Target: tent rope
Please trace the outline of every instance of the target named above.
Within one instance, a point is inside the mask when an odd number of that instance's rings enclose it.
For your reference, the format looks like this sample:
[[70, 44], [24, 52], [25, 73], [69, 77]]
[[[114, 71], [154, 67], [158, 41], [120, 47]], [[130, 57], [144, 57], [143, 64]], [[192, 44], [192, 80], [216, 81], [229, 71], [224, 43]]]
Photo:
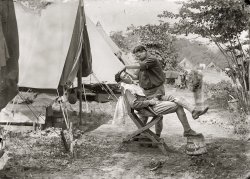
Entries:
[[[38, 112], [34, 106], [33, 105], [28, 105], [30, 104], [25, 103], [26, 105], [35, 117], [37, 117], [38, 120], [39, 118], [39, 117], [44, 121], [46, 120], [40, 116], [42, 114], [40, 114], [38, 117], [35, 113], [30, 107], [31, 106], [37, 111], [35, 112]], [[25, 101], [24, 97], [20, 95], [20, 92], [18, 92], [18, 94], [21, 98], [24, 102]], [[54, 130], [56, 129], [54, 129], [51, 131], [58, 135], [60, 136], [61, 135]]]
[[[35, 112], [31, 109], [30, 105], [26, 102], [24, 98], [20, 93], [19, 91], [18, 94], [23, 101], [25, 101], [25, 104], [36, 118], [37, 118], [37, 123], [39, 121], [39, 117], [43, 120], [45, 121], [46, 120], [41, 117], [42, 116], [37, 116]], [[35, 107], [31, 105], [34, 109]]]
[[[67, 127], [67, 129], [69, 129], [68, 118], [67, 119], [68, 115], [66, 111], [65, 113], [64, 109], [65, 109], [62, 104], [62, 102], [59, 102], [61, 110], [62, 110], [63, 117], [65, 121], [65, 123]], [[67, 111], [67, 107], [66, 110]]]
[[[26, 105], [32, 113], [37, 119], [38, 121], [39, 119], [39, 117], [43, 120], [45, 121], [45, 119], [40, 116], [37, 116], [33, 110], [31, 109], [29, 104], [25, 103]], [[24, 97], [21, 95], [19, 91], [18, 90], [18, 94], [20, 98], [24, 101], [25, 101]], [[2, 138], [5, 138], [6, 134], [7, 136], [7, 131], [8, 130], [4, 131]], [[54, 130], [56, 129], [54, 129], [51, 131], [58, 135], [60, 136], [61, 135]], [[11, 125], [11, 122], [7, 122], [5, 126], [6, 127]], [[31, 149], [32, 149], [32, 146], [31, 146], [27, 144]], [[34, 109], [35, 109], [35, 107], [31, 105]], [[23, 146], [22, 144], [21, 146]]]
[[[100, 81], [99, 82], [97, 78], [96, 79], [98, 82], [98, 84], [101, 88], [101, 89], [105, 90], [105, 92], [110, 95], [112, 95], [108, 92], [110, 91], [107, 91], [107, 90], [104, 86]], [[92, 72], [93, 76], [95, 75], [93, 74]]]
[[[94, 77], [98, 83], [102, 88], [103, 89], [107, 92], [106, 93], [114, 97], [115, 97], [116, 100], [118, 100], [118, 99], [113, 92], [108, 86], [108, 85], [104, 83], [105, 85], [105, 86], [101, 83], [95, 74], [96, 73], [92, 73]], [[106, 86], [108, 89], [108, 90], [104, 87]]]
[[[45, 119], [41, 117], [42, 112], [41, 114], [39, 111], [35, 108], [37, 107], [35, 107], [31, 104], [26, 104], [28, 103], [26, 102], [24, 103], [27, 105], [28, 105], [28, 106], [33, 108], [33, 110], [37, 112], [38, 113], [39, 113], [38, 117], [39, 117], [43, 120], [45, 121]], [[25, 101], [25, 99], [21, 94], [19, 90], [18, 94], [23, 101]], [[29, 91], [30, 90], [26, 91], [29, 92]]]
[[118, 99], [114, 93], [109, 86], [105, 83], [105, 85], [113, 96], [115, 97], [118, 102]]
[[[38, 112], [34, 106], [32, 105], [27, 104], [27, 102], [25, 102], [25, 104], [36, 118], [37, 118], [38, 121], [39, 119], [39, 118], [43, 120], [44, 122], [45, 120], [42, 116], [41, 118], [41, 114], [39, 115], [37, 115], [31, 108], [32, 106], [37, 113], [38, 113]], [[68, 128], [68, 121], [67, 123], [68, 115], [68, 114], [67, 110], [65, 115], [65, 111], [64, 111], [61, 103], [59, 103], [62, 110], [63, 115], [65, 122]], [[19, 90], [18, 93], [18, 94], [23, 101], [25, 101], [25, 99], [21, 94]], [[54, 130], [51, 131], [60, 136], [61, 134], [58, 133]], [[59, 97], [59, 93], [57, 89], [57, 95], [58, 95], [56, 99], [60, 98]], [[54, 99], [53, 102], [55, 101]]]
[[14, 110], [14, 105], [17, 104], [17, 96], [15, 96], [12, 103], [13, 104], [11, 108], [11, 112], [14, 118], [15, 111]]
[[[39, 116], [44, 122], [46, 120], [39, 115], [38, 117], [33, 110], [30, 108], [33, 107], [36, 111], [37, 112], [38, 112], [34, 106], [32, 105], [30, 105], [26, 103], [25, 104], [36, 118], [39, 120]], [[20, 94], [20, 91], [18, 91], [18, 96], [24, 101], [25, 101], [24, 97]], [[11, 122], [7, 122], [5, 126], [6, 126], [6, 127], [11, 125]], [[54, 130], [56, 129], [53, 130], [51, 131], [58, 135], [60, 136], [61, 135]], [[7, 130], [6, 130], [3, 135], [4, 138], [6, 134], [7, 136]], [[32, 148], [31, 145], [30, 147]]]
[[[63, 119], [64, 118], [67, 129], [69, 129], [69, 125], [68, 118], [67, 119], [68, 115], [66, 111], [66, 115], [64, 109], [64, 108], [62, 104], [63, 103], [65, 102], [62, 100], [60, 102], [59, 100], [60, 107], [63, 115]], [[57, 88], [57, 93], [59, 97], [59, 92]], [[66, 110], [67, 111], [67, 107]]]
[[[39, 116], [36, 115], [34, 111], [30, 108], [30, 106], [34, 108], [36, 111], [37, 112], [38, 112], [34, 106], [32, 105], [28, 105], [30, 104], [25, 103], [26, 105], [35, 117], [37, 117], [38, 120], [40, 116], [40, 118], [44, 121], [45, 121], [45, 119], [41, 117], [41, 113]], [[24, 97], [19, 93], [21, 92], [18, 92], [18, 94], [21, 98], [24, 102], [25, 101]], [[54, 130], [56, 129], [54, 129], [51, 131], [58, 135], [60, 136], [61, 135]]]

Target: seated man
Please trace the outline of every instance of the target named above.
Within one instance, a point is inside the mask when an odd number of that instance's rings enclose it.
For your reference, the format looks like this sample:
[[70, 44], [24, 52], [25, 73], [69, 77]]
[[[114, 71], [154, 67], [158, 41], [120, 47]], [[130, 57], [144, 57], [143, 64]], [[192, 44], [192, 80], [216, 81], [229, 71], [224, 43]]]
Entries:
[[[135, 84], [134, 83], [126, 72], [120, 72], [115, 77], [117, 82], [123, 82], [121, 84], [125, 90], [125, 94], [131, 107], [137, 111], [144, 124], [148, 121], [143, 118], [153, 117], [153, 113], [146, 109], [147, 107], [151, 107], [156, 114], [160, 116], [167, 114], [176, 112], [177, 115], [184, 129], [184, 137], [202, 135], [199, 133], [197, 133], [193, 130], [191, 128], [189, 124], [184, 110], [183, 107], [190, 111], [194, 116], [194, 112], [198, 117], [206, 112], [207, 111], [203, 111], [195, 110], [195, 107], [194, 107], [183, 99], [174, 98], [174, 97], [170, 95], [168, 96], [164, 96], [163, 98], [159, 99], [154, 98], [152, 99], [148, 99], [145, 95], [142, 88]], [[162, 129], [162, 125], [156, 125], [156, 133], [159, 137], [160, 136]]]

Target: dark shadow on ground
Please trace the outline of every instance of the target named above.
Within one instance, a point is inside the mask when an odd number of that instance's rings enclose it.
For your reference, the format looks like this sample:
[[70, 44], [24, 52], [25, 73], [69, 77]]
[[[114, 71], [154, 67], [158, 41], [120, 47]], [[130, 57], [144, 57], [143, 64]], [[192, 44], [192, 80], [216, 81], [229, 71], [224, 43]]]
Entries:
[[250, 149], [247, 147], [245, 142], [231, 139], [222, 138], [220, 139], [216, 139], [207, 144], [208, 153], [198, 156], [189, 156], [185, 154], [185, 145], [178, 149], [179, 153], [170, 155], [164, 160], [164, 164], [162, 168], [156, 171], [156, 175], [174, 177], [178, 177], [179, 173], [194, 173], [201, 178], [234, 178], [243, 177], [246, 173], [250, 171], [249, 167], [250, 163], [246, 156], [246, 152]]

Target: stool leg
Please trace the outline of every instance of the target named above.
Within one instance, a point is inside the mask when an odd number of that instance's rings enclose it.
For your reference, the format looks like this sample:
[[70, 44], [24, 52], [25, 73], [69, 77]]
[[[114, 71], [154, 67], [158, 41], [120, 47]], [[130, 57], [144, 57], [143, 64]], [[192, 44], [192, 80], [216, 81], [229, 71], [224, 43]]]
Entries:
[[162, 142], [163, 138], [160, 142], [160, 144], [158, 144], [159, 149], [162, 151], [164, 155], [168, 155], [170, 153], [174, 153], [175, 151], [169, 148], [163, 140]]

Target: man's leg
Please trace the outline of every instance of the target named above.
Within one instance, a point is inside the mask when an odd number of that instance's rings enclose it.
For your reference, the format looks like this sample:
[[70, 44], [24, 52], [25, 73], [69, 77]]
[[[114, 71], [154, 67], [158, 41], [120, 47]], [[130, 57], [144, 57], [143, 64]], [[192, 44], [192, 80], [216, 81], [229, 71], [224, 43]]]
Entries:
[[198, 108], [189, 102], [184, 98], [182, 97], [178, 98], [174, 97], [171, 95], [164, 95], [166, 96], [162, 96], [161, 99], [163, 101], [169, 101], [174, 102], [180, 106], [181, 106], [186, 109], [191, 113], [193, 118], [196, 119], [200, 117], [198, 116], [205, 114], [209, 108], [207, 107], [209, 106], [207, 106], [203, 108]]
[[178, 98], [171, 95], [164, 95], [166, 96], [162, 96], [161, 99], [163, 101], [167, 101], [174, 102], [180, 106], [181, 106], [186, 109], [191, 113], [194, 111], [195, 107], [194, 105], [190, 103], [184, 98], [180, 97]]
[[186, 113], [185, 112], [183, 108], [184, 107], [179, 106], [176, 110], [176, 115], [177, 113], [178, 118], [180, 121], [183, 127], [184, 131], [185, 133], [185, 131], [189, 131], [191, 128], [187, 119]]
[[[152, 99], [154, 98], [158, 100], [161, 97], [159, 96], [165, 95], [165, 90], [164, 85], [161, 85], [161, 86], [148, 90], [143, 90], [145, 95], [147, 96], [147, 99]], [[155, 124], [155, 131], [156, 135], [160, 137], [163, 127], [163, 121], [162, 123], [163, 116], [161, 116], [162, 119], [158, 122]]]
[[160, 102], [160, 103], [153, 106], [153, 110], [157, 113], [156, 114], [162, 115], [160, 117], [162, 118], [157, 124], [156, 122], [155, 129], [156, 135], [160, 137], [163, 127], [163, 120], [162, 122], [163, 116], [165, 114], [174, 113], [178, 107], [178, 105], [176, 103], [168, 101], [164, 101]]
[[174, 102], [166, 101], [164, 101], [154, 106], [154, 108], [153, 108], [157, 114], [163, 115], [176, 112], [179, 119], [184, 129], [184, 131], [186, 131], [190, 129], [191, 129], [189, 124], [185, 113], [183, 107], [182, 107], [178, 105]]
[[163, 120], [162, 122], [163, 116], [160, 116], [161, 120], [155, 124], [155, 132], [158, 137], [160, 137], [163, 127]]
[[147, 122], [149, 117], [145, 116], [141, 114], [137, 114], [139, 118], [142, 122], [145, 126]]
[[153, 108], [156, 113], [160, 115], [163, 115], [176, 112], [179, 119], [183, 127], [184, 131], [184, 136], [192, 136], [201, 135], [192, 130], [189, 124], [188, 120], [186, 116], [186, 114], [182, 106], [177, 105], [175, 102], [166, 101], [162, 101], [161, 103], [155, 105]]
[[176, 111], [178, 118], [180, 121], [183, 127], [184, 131], [183, 135], [185, 136], [183, 137], [194, 136], [199, 136], [203, 134], [199, 133], [198, 133], [191, 129], [190, 125], [189, 124], [188, 120], [186, 116], [186, 114], [183, 108], [184, 107], [179, 106]]

